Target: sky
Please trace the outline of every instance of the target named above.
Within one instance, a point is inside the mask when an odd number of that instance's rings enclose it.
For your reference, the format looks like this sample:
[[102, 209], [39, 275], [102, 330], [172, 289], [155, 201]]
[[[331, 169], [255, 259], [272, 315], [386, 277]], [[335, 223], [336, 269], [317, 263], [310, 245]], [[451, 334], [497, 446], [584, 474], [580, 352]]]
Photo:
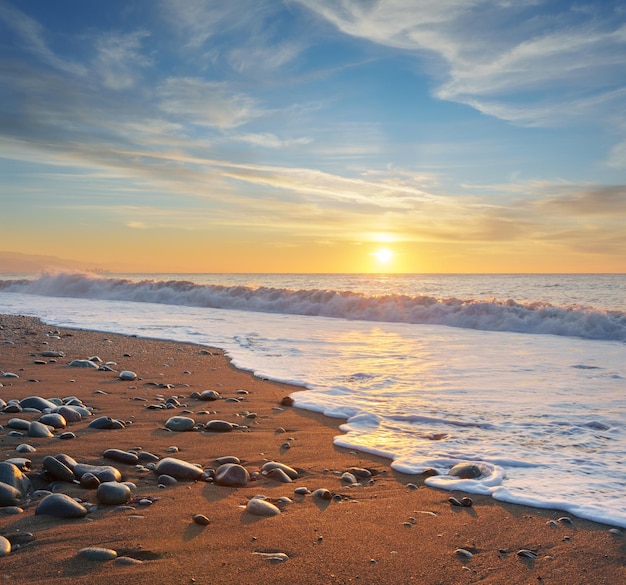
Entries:
[[52, 256], [116, 272], [474, 272], [626, 272], [626, 7], [622, 1], [454, 0], [109, 0], [0, 0], [0, 251], [11, 254]]

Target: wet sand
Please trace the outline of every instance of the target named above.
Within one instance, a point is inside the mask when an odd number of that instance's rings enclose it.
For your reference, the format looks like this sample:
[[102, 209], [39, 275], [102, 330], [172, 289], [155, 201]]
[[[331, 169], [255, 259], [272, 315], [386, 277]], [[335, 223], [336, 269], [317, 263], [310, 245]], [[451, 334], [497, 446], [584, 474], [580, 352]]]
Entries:
[[[425, 488], [422, 477], [393, 472], [387, 460], [333, 446], [341, 421], [280, 404], [283, 398], [299, 389], [260, 379], [233, 367], [220, 350], [186, 344], [51, 327], [32, 318], [0, 315], [0, 370], [16, 374], [19, 378], [0, 376], [0, 397], [6, 402], [31, 396], [80, 398], [95, 414], [65, 428], [76, 438], [60, 439], [62, 429], [55, 430], [53, 438], [11, 437], [10, 418], [38, 419], [37, 413], [0, 413], [0, 462], [21, 455], [33, 461], [28, 475], [35, 489], [61, 491], [81, 500], [90, 510], [85, 518], [64, 519], [34, 514], [41, 497], [26, 496], [17, 514], [15, 508], [0, 508], [0, 534], [15, 543], [11, 552], [0, 559], [1, 583], [124, 583], [179, 584], [192, 583], [291, 584], [374, 583], [614, 584], [626, 582], [626, 536], [609, 531], [612, 527], [571, 517], [571, 524], [561, 520], [565, 513], [504, 504], [476, 495], [470, 508], [450, 505], [449, 497], [461, 498], [467, 494]], [[214, 470], [217, 457], [236, 456], [253, 477], [245, 487], [224, 487], [209, 481], [181, 482], [171, 487], [159, 487], [156, 472], [103, 458], [104, 450], [145, 450], [162, 457], [173, 457]], [[80, 463], [115, 465], [136, 488], [128, 505], [98, 505], [95, 490], [41, 476], [43, 458], [65, 453]], [[164, 427], [171, 416], [187, 416], [202, 424], [217, 418], [240, 426], [226, 434], [196, 430], [175, 433]], [[276, 517], [259, 517], [246, 512], [246, 502], [260, 493], [276, 503], [282, 496], [292, 499]], [[266, 461], [279, 461], [300, 472], [294, 483], [282, 483], [259, 473]], [[105, 547], [138, 562], [96, 561], [77, 555], [83, 547]], [[68, 366], [71, 360], [95, 357], [116, 363], [114, 372]], [[339, 476], [352, 468], [368, 469], [373, 475], [354, 486], [344, 484]], [[93, 429], [88, 424], [99, 415], [126, 422], [123, 429]], [[330, 490], [331, 501], [293, 493], [297, 487]], [[212, 403], [191, 398], [192, 393], [215, 389], [222, 397]], [[176, 395], [181, 405], [173, 409], [148, 408]], [[119, 380], [121, 370], [137, 372], [136, 381]], [[19, 455], [14, 449], [27, 442], [37, 451]], [[203, 527], [192, 520], [194, 514], [204, 514], [211, 522]], [[523, 548], [537, 553], [534, 559], [517, 555]], [[62, 351], [63, 357], [42, 357], [43, 351]], [[271, 560], [265, 553], [285, 553], [282, 561]]]

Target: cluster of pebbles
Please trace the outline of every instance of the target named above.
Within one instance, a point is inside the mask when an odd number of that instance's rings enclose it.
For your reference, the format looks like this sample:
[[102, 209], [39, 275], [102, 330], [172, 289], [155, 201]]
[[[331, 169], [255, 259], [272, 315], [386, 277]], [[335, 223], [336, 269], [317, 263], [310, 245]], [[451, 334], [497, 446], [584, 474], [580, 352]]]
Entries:
[[[129, 466], [141, 477], [156, 475], [158, 489], [173, 488], [182, 482], [203, 482], [233, 488], [243, 488], [263, 477], [286, 485], [302, 480], [302, 471], [277, 461], [267, 461], [258, 469], [249, 469], [234, 455], [218, 457], [212, 466], [204, 466], [169, 455], [162, 457], [139, 448], [131, 450], [107, 448], [99, 456], [112, 463], [104, 465], [80, 462], [65, 453], [43, 456], [40, 469], [34, 469], [30, 457], [37, 449], [24, 441], [15, 448], [17, 455], [0, 462], [0, 509], [6, 514], [21, 514], [25, 508], [35, 507], [35, 514], [67, 519], [83, 518], [107, 506], [148, 506], [158, 501], [154, 496], [137, 497], [138, 484], [123, 479]], [[125, 422], [105, 416], [95, 416], [95, 409], [74, 396], [59, 398], [29, 397], [21, 399], [0, 400], [0, 411], [10, 417], [0, 429], [12, 438], [67, 439], [77, 437], [66, 428], [71, 425], [97, 429], [124, 429]], [[350, 498], [344, 494], [336, 493], [324, 488], [311, 489], [303, 484], [293, 488], [293, 498], [285, 496], [273, 500], [262, 494], [249, 496], [244, 512], [259, 517], [277, 516], [295, 499], [301, 501], [308, 497], [324, 502]], [[190, 410], [165, 420], [164, 428], [172, 432], [200, 431], [218, 433], [247, 429], [246, 425], [215, 419], [202, 423], [189, 416]], [[360, 487], [373, 483], [374, 469], [354, 468], [335, 472], [341, 487]], [[31, 543], [36, 536], [17, 533], [0, 536], [0, 557]], [[77, 552], [78, 556], [97, 561], [114, 560], [119, 563], [133, 561], [110, 549], [87, 547]], [[183, 396], [171, 396], [145, 408], [167, 410], [184, 408]], [[216, 390], [192, 393], [188, 399], [202, 402], [224, 400]], [[73, 361], [68, 366], [101, 369], [99, 357]], [[190, 520], [199, 526], [211, 523], [207, 516], [196, 512]], [[283, 562], [287, 557], [282, 552], [265, 556], [272, 562]], [[133, 380], [137, 378], [134, 372], [125, 371], [120, 374], [120, 379]], [[245, 411], [240, 415], [247, 421], [254, 421], [256, 413]], [[62, 352], [45, 352], [47, 357], [62, 358]], [[84, 496], [73, 495], [76, 487], [84, 488]], [[227, 399], [237, 403], [247, 391], [239, 390], [240, 397]], [[179, 450], [173, 446], [167, 450], [174, 454]]]

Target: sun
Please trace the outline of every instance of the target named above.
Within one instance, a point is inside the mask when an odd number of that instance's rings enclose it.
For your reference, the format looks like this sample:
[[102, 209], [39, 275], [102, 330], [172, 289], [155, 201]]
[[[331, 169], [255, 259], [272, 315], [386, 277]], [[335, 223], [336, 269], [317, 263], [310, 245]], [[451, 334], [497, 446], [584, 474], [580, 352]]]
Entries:
[[379, 264], [388, 265], [392, 261], [394, 257], [394, 253], [390, 249], [386, 248], [382, 248], [372, 253], [372, 254]]

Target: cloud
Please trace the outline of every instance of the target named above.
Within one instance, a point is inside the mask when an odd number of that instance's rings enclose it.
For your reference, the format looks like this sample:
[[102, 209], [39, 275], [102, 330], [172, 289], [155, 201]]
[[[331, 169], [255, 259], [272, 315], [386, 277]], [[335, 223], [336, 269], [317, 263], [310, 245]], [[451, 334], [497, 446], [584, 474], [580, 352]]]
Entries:
[[162, 83], [157, 92], [161, 111], [174, 116], [179, 120], [185, 120], [190, 123], [202, 126], [214, 127], [223, 130], [240, 126], [258, 117], [263, 113], [255, 99], [243, 93], [232, 90], [227, 82], [209, 81], [198, 78], [168, 78]]
[[296, 0], [347, 34], [387, 46], [411, 52], [423, 60], [429, 56], [437, 60], [438, 66], [429, 68], [438, 84], [435, 93], [437, 97], [470, 105], [484, 113], [517, 123], [536, 125], [549, 124], [551, 116], [575, 118], [592, 113], [598, 116], [603, 101], [614, 98], [616, 88], [623, 88], [626, 77], [626, 27], [623, 13], [613, 12], [611, 4], [581, 2], [556, 8], [531, 0], [508, 2], [493, 0], [435, 0], [416, 3], [405, 0], [383, 0], [365, 3], [360, 0]]
[[152, 60], [141, 53], [141, 41], [150, 35], [144, 31], [136, 31], [128, 34], [110, 33], [100, 35], [95, 42], [95, 47], [97, 54], [93, 62], [94, 67], [105, 86], [114, 90], [120, 90], [129, 89], [136, 84], [135, 71], [136, 67], [146, 67], [152, 64]]
[[4, 22], [6, 26], [18, 36], [28, 51], [55, 69], [74, 75], [83, 76], [86, 74], [87, 70], [84, 66], [71, 60], [64, 59], [53, 52], [49, 47], [44, 37], [44, 29], [39, 23], [8, 3], [0, 0], [0, 21]]
[[302, 145], [310, 144], [313, 140], [310, 138], [304, 137], [292, 139], [281, 139], [272, 133], [266, 132], [264, 133], [254, 133], [231, 136], [230, 139], [251, 144], [251, 145], [274, 149], [279, 148], [285, 148]]

